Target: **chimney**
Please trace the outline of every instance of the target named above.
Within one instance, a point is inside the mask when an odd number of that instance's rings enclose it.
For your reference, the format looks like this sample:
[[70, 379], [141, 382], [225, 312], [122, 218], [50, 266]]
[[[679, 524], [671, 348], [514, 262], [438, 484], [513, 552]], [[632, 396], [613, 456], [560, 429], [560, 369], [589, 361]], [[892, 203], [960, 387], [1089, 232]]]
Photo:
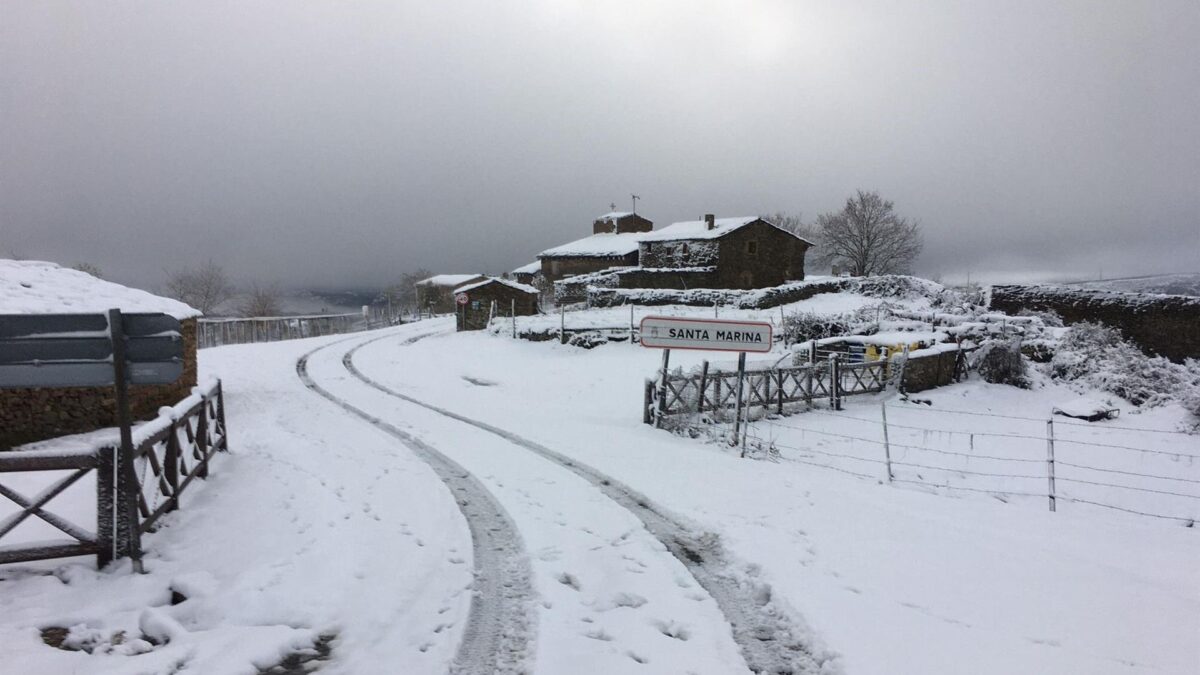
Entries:
[[715, 230], [715, 214], [705, 214], [704, 219], [706, 226], [707, 230]]

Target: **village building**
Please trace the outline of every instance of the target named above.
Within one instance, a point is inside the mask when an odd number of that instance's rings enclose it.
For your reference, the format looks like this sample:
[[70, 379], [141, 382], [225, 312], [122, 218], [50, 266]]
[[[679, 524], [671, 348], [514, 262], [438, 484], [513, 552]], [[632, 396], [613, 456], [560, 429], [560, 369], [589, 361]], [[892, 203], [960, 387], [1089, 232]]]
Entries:
[[652, 230], [653, 222], [633, 213], [614, 212], [601, 216], [593, 221], [593, 235], [543, 251], [538, 256], [543, 277], [551, 283], [572, 276], [592, 273], [616, 267], [632, 267], [638, 265], [638, 243], [641, 236]]
[[495, 316], [504, 317], [533, 315], [538, 313], [538, 303], [539, 291], [534, 287], [508, 280], [496, 278], [486, 278], [480, 281], [458, 287], [455, 294], [459, 300], [456, 305], [456, 325], [458, 331], [482, 330], [487, 328], [490, 319]]
[[415, 282], [415, 295], [418, 308], [423, 312], [429, 312], [435, 314], [447, 314], [456, 310], [454, 297], [456, 288], [486, 279], [485, 275], [475, 274], [440, 274]]
[[[197, 383], [196, 328], [199, 311], [181, 302], [103, 280], [81, 271], [65, 268], [51, 262], [0, 260], [0, 338], [7, 337], [4, 328], [4, 315], [73, 314], [100, 314], [116, 308], [125, 313], [163, 313], [180, 321], [184, 355], [182, 375], [175, 383], [164, 385], [130, 385], [129, 390], [131, 412], [135, 419], [154, 417], [160, 407], [173, 405], [187, 396]], [[118, 422], [114, 389], [110, 387], [49, 387], [45, 388], [0, 388], [0, 450], [35, 441], [116, 426]]]
[[716, 218], [710, 214], [699, 220], [678, 222], [659, 230], [628, 235], [637, 239], [637, 265], [614, 266], [593, 273], [556, 280], [555, 298], [561, 302], [585, 301], [588, 287], [643, 289], [749, 289], [770, 287], [805, 279], [805, 256], [812, 243], [759, 217]]
[[535, 261], [514, 269], [510, 273], [511, 277], [520, 284], [533, 285], [541, 272], [542, 265], [540, 261]]
[[804, 280], [805, 275], [805, 256], [812, 243], [761, 218], [755, 217], [717, 218], [709, 213], [701, 220], [678, 222], [662, 229], [645, 234], [639, 240], [639, 266], [644, 274], [661, 274], [672, 279], [691, 277], [694, 283], [674, 287], [695, 288], [749, 289], [777, 286], [790, 281]]

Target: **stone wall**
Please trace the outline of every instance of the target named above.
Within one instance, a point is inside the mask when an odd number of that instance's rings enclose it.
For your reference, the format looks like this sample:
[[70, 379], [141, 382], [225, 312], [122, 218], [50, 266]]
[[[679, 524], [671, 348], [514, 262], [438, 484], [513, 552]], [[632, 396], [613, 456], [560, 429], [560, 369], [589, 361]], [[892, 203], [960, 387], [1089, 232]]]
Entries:
[[805, 274], [804, 267], [807, 245], [795, 237], [763, 221], [758, 221], [720, 238], [718, 269], [720, 288], [748, 289], [777, 286], [787, 282], [804, 280]]
[[[84, 387], [79, 388], [25, 389], [0, 389], [0, 450], [23, 444], [69, 434], [80, 433], [117, 425], [117, 415], [114, 389], [110, 387]], [[184, 346], [184, 370], [180, 379], [172, 385], [138, 385], [129, 387], [133, 419], [148, 419], [156, 416], [158, 408], [175, 404], [188, 395], [197, 383], [196, 336], [196, 322], [194, 318], [181, 321]]]
[[1169, 296], [1038, 285], [999, 285], [991, 288], [990, 308], [1014, 315], [1022, 310], [1055, 312], [1068, 324], [1087, 321], [1104, 324], [1117, 329], [1149, 355], [1159, 355], [1180, 363], [1186, 358], [1200, 358], [1200, 298], [1185, 296]]
[[635, 251], [623, 256], [549, 256], [541, 259], [543, 276], [547, 281], [552, 283], [566, 277], [593, 273], [615, 267], [638, 265], [637, 251]]
[[958, 349], [946, 349], [944, 350], [929, 350], [929, 353], [916, 353], [909, 356], [904, 366], [902, 378], [902, 389], [909, 394], [951, 384], [958, 381], [965, 370], [964, 352]]

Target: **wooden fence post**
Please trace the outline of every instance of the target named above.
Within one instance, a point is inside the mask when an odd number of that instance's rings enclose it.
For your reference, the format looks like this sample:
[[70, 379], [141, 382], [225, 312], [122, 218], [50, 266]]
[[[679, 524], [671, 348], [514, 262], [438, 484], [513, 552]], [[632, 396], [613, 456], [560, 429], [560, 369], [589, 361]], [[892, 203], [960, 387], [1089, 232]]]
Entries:
[[885, 457], [888, 483], [892, 482], [894, 478], [890, 454], [890, 446], [885, 402], [880, 402], [881, 409]]
[[208, 417], [207, 400], [202, 398], [201, 406], [197, 423], [196, 436], [196, 445], [199, 452], [201, 465], [196, 470], [196, 475], [200, 478], [205, 480], [208, 476], [208, 466], [207, 462], [208, 454]]
[[734, 431], [731, 445], [738, 446], [738, 437], [740, 429], [743, 406], [743, 399], [745, 371], [746, 352], [740, 352], [738, 362], [738, 373], [736, 399], [734, 427]]
[[1056, 502], [1054, 454], [1054, 437], [1053, 418], [1047, 420], [1047, 465], [1048, 487], [1049, 509], [1052, 513], [1056, 511]]
[[560, 344], [567, 344], [567, 338], [565, 328], [565, 306], [560, 305]]
[[785, 394], [784, 393], [784, 382], [785, 378], [782, 370], [777, 370], [777, 414], [782, 415], [783, 411]]
[[669, 364], [670, 349], [663, 349], [662, 364], [657, 412], [655, 423], [655, 428], [661, 428], [661, 421], [666, 412], [667, 385]]
[[517, 326], [515, 310], [515, 299], [510, 299], [510, 314], [512, 322], [512, 338], [516, 340], [517, 334]]
[[704, 408], [705, 394], [707, 386], [709, 363], [707, 360], [703, 360], [702, 367], [699, 383], [699, 390], [696, 414], [702, 414]]
[[97, 555], [97, 568], [102, 569], [116, 557], [116, 481], [115, 483], [118, 447], [102, 448], [97, 451], [96, 462], [97, 526], [96, 539], [98, 548]]
[[828, 358], [829, 400], [831, 409], [837, 410], [837, 354], [830, 354]]
[[654, 386], [654, 381], [648, 378], [645, 381], [644, 391], [643, 422], [646, 424], [652, 424], [654, 415], [652, 411]]
[[166, 448], [163, 469], [164, 478], [171, 492], [169, 505], [167, 507], [167, 511], [174, 511], [180, 507], [179, 484], [178, 475], [180, 451], [175, 421], [169, 427], [166, 443]]
[[218, 379], [216, 392], [217, 400], [217, 417], [219, 429], [221, 436], [221, 449], [228, 452], [228, 433], [225, 421], [225, 411], [223, 399], [223, 382]]

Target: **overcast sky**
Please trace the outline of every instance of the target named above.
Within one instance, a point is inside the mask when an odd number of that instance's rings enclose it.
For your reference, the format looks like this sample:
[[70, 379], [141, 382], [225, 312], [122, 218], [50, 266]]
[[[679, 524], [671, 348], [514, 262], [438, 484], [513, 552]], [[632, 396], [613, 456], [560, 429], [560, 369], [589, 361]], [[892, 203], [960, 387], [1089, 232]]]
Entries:
[[682, 1], [373, 2], [247, 1], [68, 2], [0, 0], [0, 255], [98, 264], [111, 279], [154, 288], [167, 270], [212, 257], [238, 279], [327, 287], [380, 285], [417, 266], [444, 272], [503, 271], [532, 260], [540, 250], [589, 233], [592, 218], [641, 194], [638, 210], [660, 226], [710, 212], [723, 216], [835, 210], [857, 188], [876, 190], [924, 227], [926, 246], [918, 271], [946, 277], [1080, 276], [1200, 270], [1200, 1], [922, 2]]

